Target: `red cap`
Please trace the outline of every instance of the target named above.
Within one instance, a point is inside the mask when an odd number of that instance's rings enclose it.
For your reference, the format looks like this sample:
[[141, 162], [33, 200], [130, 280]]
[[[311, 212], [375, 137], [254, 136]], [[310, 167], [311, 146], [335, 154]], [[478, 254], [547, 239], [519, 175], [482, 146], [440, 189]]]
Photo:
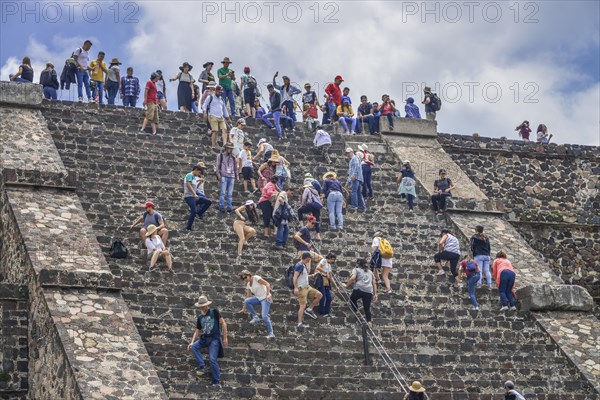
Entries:
[[339, 75], [335, 77], [334, 80], [344, 81], [344, 78], [343, 80], [342, 76]]
[[316, 221], [316, 217], [315, 217], [311, 215], [312, 216], [308, 216], [307, 219], [308, 222], [312, 222]]
[[250, 72], [250, 68], [247, 66], [245, 67], [244, 68], [244, 72], [246, 73]]
[[149, 201], [145, 203], [144, 208], [152, 207], [153, 208], [155, 207], [154, 203], [150, 201]]

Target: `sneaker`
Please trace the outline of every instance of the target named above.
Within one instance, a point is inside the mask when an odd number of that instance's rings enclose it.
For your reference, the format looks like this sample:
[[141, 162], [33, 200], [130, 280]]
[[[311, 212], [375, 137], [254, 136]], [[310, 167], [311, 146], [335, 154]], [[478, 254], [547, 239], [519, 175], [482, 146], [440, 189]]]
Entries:
[[198, 368], [196, 371], [196, 375], [197, 377], [201, 377], [205, 375], [206, 371], [205, 368], [201, 367], [203, 368]]
[[78, 100], [79, 102], [83, 102], [83, 97], [79, 97]]
[[274, 333], [270, 333], [265, 337], [268, 339], [274, 339], [275, 337]]
[[506, 306], [502, 306], [504, 307], [501, 307], [500, 311], [507, 311], [509, 308]]
[[321, 314], [321, 317], [327, 317], [328, 318], [332, 316], [328, 313], [324, 314]]
[[351, 136], [352, 135], [355, 135], [355, 131], [350, 131]]
[[413, 213], [413, 209], [409, 209], [408, 211], [409, 213]]
[[447, 273], [442, 269], [441, 268], [437, 274], [438, 275], [444, 275]]
[[258, 316], [254, 316], [256, 317], [253, 317], [249, 323], [253, 325], [260, 322], [261, 320]]
[[303, 323], [299, 323], [298, 325], [297, 323], [297, 328], [300, 329], [304, 329], [309, 327], [309, 326]]
[[210, 387], [211, 389], [216, 390], [220, 390], [222, 389], [222, 385], [219, 383], [213, 383]]
[[517, 310], [516, 306], [511, 306], [509, 310], [512, 311], [517, 311]]
[[227, 211], [227, 213], [232, 213], [233, 211], [233, 210], [228, 208]]
[[407, 202], [407, 199], [405, 197], [401, 197], [400, 200], [401, 203], [403, 203]]
[[225, 213], [225, 209], [223, 208], [219, 208], [219, 212], [224, 213]]
[[392, 294], [392, 289], [388, 289], [390, 290], [387, 290], [383, 293], [388, 294]]
[[311, 308], [306, 308], [304, 312], [307, 315], [314, 319], [317, 319], [317, 316]]
[[252, 194], [255, 194], [259, 189], [258, 188], [254, 188], [252, 192]]
[[245, 195], [249, 195], [250, 193], [251, 192], [247, 190], [242, 193]]
[[477, 306], [475, 307], [473, 307], [472, 310], [474, 311], [478, 311], [479, 309], [479, 307]]
[[92, 98], [91, 98], [87, 100], [89, 101], [87, 102], [91, 103], [95, 103], [95, 100]]

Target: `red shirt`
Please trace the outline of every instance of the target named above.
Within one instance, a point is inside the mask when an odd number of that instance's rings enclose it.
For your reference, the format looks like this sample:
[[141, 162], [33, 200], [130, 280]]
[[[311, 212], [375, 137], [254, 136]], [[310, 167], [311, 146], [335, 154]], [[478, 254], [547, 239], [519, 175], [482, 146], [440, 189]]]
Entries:
[[157, 94], [157, 89], [155, 83], [151, 80], [150, 80], [146, 83], [147, 95], [146, 100], [148, 103], [152, 103], [156, 104], [158, 103]]
[[341, 105], [342, 93], [340, 86], [335, 84], [336, 83], [331, 83], [326, 87], [325, 92], [328, 94], [332, 96], [332, 98], [333, 102], [337, 105]]
[[477, 269], [475, 271], [471, 271], [467, 270], [466, 266], [467, 260], [463, 260], [460, 264], [460, 265], [462, 268], [467, 277], [471, 276], [474, 273], [480, 273], [480, 270], [478, 264], [474, 261], [476, 260], [470, 260], [477, 265]]
[[392, 107], [394, 106], [389, 102], [384, 104], [383, 105], [381, 108], [381, 115], [386, 115], [392, 113], [393, 113]]

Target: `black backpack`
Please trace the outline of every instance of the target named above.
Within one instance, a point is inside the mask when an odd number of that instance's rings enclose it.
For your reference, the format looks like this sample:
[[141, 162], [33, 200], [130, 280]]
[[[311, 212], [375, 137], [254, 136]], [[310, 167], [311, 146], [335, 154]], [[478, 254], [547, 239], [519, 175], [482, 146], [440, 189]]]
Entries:
[[110, 247], [110, 257], [113, 258], [123, 259], [127, 258], [128, 254], [128, 250], [127, 248], [121, 240], [117, 239], [112, 243], [111, 249]]
[[285, 273], [284, 277], [285, 279], [286, 284], [292, 291], [294, 288], [294, 278], [295, 264], [290, 266], [289, 266]]
[[434, 93], [430, 93], [430, 104], [433, 110], [436, 111], [436, 112], [441, 110], [442, 102], [438, 95]]

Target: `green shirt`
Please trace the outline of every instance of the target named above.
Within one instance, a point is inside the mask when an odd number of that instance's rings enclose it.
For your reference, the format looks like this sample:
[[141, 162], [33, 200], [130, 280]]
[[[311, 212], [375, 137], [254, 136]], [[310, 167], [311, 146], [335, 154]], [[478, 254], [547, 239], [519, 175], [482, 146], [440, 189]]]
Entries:
[[[219, 85], [220, 85], [225, 89], [231, 90], [232, 88], [232, 79], [229, 77], [225, 78], [219, 78]], [[232, 71], [231, 69], [227, 68], [222, 68], [218, 69], [217, 74], [219, 76], [224, 75]]]

